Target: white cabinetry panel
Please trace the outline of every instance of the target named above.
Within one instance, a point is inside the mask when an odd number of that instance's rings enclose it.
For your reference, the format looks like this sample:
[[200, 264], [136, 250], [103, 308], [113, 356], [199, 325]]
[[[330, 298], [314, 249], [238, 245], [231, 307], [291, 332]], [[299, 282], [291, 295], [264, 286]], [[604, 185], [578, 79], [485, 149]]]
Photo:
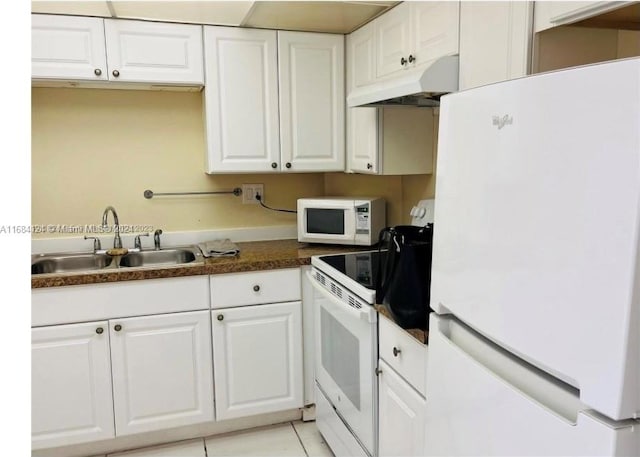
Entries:
[[404, 456], [423, 456], [424, 444], [424, 430], [426, 401], [409, 384], [396, 374], [392, 368], [380, 359], [379, 390], [379, 457]]
[[216, 414], [217, 419], [222, 420], [301, 407], [303, 406], [303, 390], [301, 301], [226, 309], [213, 312], [212, 317], [213, 345], [214, 349]]
[[110, 325], [112, 352], [116, 429], [118, 436], [214, 420], [209, 311], [194, 312], [111, 320]]
[[113, 412], [108, 322], [98, 322], [32, 329], [31, 415], [32, 421], [32, 448], [38, 449], [86, 442], [114, 437]]
[[530, 2], [509, 1], [501, 2], [476, 2], [466, 1], [461, 3], [460, 22], [460, 66], [459, 85], [461, 90], [524, 76], [529, 73], [533, 10]]
[[344, 112], [345, 104], [344, 81], [344, 39], [342, 35], [299, 32], [288, 32], [278, 31], [278, 49], [280, 116], [281, 152], [283, 167], [293, 172], [302, 171], [342, 171], [344, 167]]
[[205, 44], [205, 58], [207, 63], [205, 87], [205, 110], [208, 154], [207, 172], [277, 171], [279, 167], [280, 149], [278, 101], [277, 39], [275, 31], [206, 26], [204, 30]]
[[410, 2], [404, 2], [384, 14], [375, 20], [376, 58], [376, 78], [382, 78], [391, 75], [406, 68], [403, 60], [408, 58], [412, 48], [411, 32], [410, 9]]
[[35, 14], [30, 17], [32, 21], [31, 44], [32, 78], [41, 79], [73, 79], [99, 81], [108, 79], [107, 66], [105, 51], [104, 24], [102, 18], [46, 15], [39, 15]]
[[204, 84], [203, 70], [202, 27], [198, 25], [150, 22], [144, 21], [105, 19], [106, 50], [109, 64], [109, 79], [133, 82], [134, 81], [157, 83], [194, 84], [200, 85]]

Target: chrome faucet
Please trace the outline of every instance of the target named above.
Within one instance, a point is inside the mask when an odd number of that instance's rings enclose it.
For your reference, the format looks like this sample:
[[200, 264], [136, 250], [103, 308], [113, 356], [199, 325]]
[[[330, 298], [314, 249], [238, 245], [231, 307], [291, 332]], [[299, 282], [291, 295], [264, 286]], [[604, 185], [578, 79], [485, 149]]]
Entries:
[[160, 235], [164, 232], [160, 229], [156, 229], [154, 233], [154, 244], [155, 250], [160, 250]]
[[107, 229], [107, 219], [109, 211], [111, 211], [113, 215], [114, 223], [114, 228], [115, 232], [113, 248], [122, 248], [122, 242], [120, 236], [119, 230], [120, 230], [118, 217], [115, 208], [112, 206], [107, 206], [104, 211], [102, 217], [102, 227]]
[[144, 236], [149, 236], [149, 235], [148, 231], [147, 233], [142, 233], [135, 236], [134, 241], [134, 248], [142, 250], [141, 237]]

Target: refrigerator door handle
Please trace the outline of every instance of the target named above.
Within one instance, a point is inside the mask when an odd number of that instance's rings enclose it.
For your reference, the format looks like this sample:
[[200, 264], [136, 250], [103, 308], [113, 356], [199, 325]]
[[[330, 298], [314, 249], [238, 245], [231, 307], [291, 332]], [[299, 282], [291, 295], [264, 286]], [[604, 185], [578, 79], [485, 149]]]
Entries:
[[516, 390], [541, 406], [573, 425], [577, 423], [578, 412], [588, 409], [580, 400], [580, 391], [572, 386], [558, 379], [500, 347], [452, 316], [439, 316], [438, 330], [446, 341], [465, 353], [469, 357]]

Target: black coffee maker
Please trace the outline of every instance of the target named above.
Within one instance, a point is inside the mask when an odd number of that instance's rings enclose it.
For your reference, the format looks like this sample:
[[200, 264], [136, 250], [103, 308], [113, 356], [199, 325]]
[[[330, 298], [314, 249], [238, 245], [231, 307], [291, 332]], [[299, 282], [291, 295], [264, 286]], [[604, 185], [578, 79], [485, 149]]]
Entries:
[[376, 302], [386, 305], [397, 324], [404, 328], [414, 328], [427, 329], [429, 311], [433, 229], [433, 223], [422, 227], [416, 226], [402, 225], [383, 229], [379, 235], [378, 274], [376, 278]]

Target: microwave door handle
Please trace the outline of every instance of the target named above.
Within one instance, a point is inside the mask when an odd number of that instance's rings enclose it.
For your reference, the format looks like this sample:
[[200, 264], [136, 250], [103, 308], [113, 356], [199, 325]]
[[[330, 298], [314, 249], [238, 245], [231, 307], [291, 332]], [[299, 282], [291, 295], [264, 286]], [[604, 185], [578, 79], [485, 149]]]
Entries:
[[325, 289], [321, 287], [309, 271], [304, 272], [314, 288], [330, 301], [340, 310], [344, 310], [348, 313], [357, 318], [363, 319], [367, 317], [369, 313], [363, 313], [354, 308], [347, 304], [341, 301], [332, 295]]

